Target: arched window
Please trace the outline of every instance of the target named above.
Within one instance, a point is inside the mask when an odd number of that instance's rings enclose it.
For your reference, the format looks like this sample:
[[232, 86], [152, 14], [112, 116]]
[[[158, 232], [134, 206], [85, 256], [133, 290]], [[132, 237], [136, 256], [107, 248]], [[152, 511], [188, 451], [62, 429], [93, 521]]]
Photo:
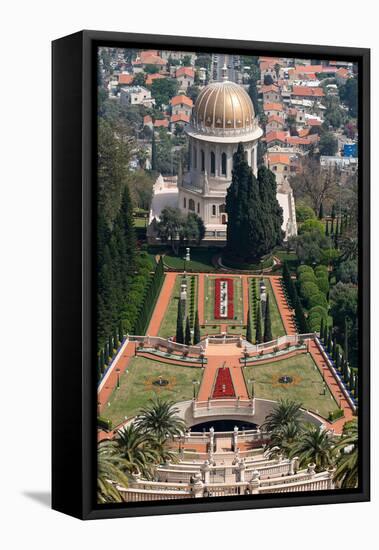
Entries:
[[188, 205], [189, 210], [194, 211], [195, 211], [195, 203], [193, 199], [189, 199], [189, 207]]
[[227, 157], [225, 151], [221, 156], [221, 169], [222, 175], [226, 176], [227, 172]]
[[210, 154], [210, 158], [211, 164], [210, 171], [211, 175], [215, 175], [215, 163], [216, 165], [215, 158], [215, 153], [212, 151]]
[[219, 207], [219, 213], [225, 213], [226, 209], [226, 205], [225, 204], [221, 204]]
[[183, 204], [185, 210], [186, 208], [186, 198], [184, 196]]
[[193, 149], [193, 165], [196, 170], [197, 168], [197, 153], [196, 146], [194, 146]]
[[200, 203], [197, 203], [197, 212], [199, 215], [200, 211]]
[[212, 215], [215, 216], [216, 216], [216, 205], [212, 205]]
[[201, 171], [204, 172], [205, 170], [205, 157], [204, 152], [205, 151], [201, 150]]

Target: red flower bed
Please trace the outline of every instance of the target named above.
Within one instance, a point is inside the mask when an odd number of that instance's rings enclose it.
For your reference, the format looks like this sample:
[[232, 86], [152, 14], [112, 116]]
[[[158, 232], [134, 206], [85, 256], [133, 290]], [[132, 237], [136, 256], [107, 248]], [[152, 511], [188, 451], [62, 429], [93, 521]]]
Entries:
[[[233, 279], [229, 278], [217, 278], [215, 281], [215, 291], [214, 314], [214, 319], [233, 319], [234, 315], [234, 305], [233, 301], [234, 295], [234, 284]], [[226, 286], [226, 292], [222, 287]]]
[[230, 371], [231, 370], [227, 367], [218, 368], [216, 380], [214, 388], [212, 397], [216, 399], [226, 398], [230, 398], [235, 397], [235, 393]]

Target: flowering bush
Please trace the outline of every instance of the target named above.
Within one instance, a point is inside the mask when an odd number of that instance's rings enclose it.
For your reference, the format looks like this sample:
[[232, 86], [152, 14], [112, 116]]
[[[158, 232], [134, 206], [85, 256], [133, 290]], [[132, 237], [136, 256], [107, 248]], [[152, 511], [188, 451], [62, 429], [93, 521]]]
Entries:
[[222, 279], [218, 278], [215, 281], [215, 292], [214, 315], [215, 319], [233, 319], [234, 315], [234, 306], [233, 302], [234, 294], [233, 279], [229, 278]]

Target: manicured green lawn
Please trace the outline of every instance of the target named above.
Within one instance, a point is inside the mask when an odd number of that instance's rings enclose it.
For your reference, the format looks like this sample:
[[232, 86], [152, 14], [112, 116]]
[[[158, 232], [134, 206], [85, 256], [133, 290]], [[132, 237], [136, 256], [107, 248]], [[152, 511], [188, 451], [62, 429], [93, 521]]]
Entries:
[[217, 277], [207, 276], [205, 277], [204, 286], [204, 297], [205, 301], [204, 306], [204, 317], [208, 322], [211, 325], [215, 323], [222, 324], [235, 325], [243, 320], [243, 301], [242, 282], [239, 277], [231, 277], [226, 274], [225, 278], [232, 278], [234, 282], [234, 319], [215, 319], [214, 314], [215, 286], [215, 280]]
[[[323, 382], [322, 377], [310, 354], [302, 354], [284, 360], [257, 366], [249, 366], [244, 369], [245, 379], [255, 379], [254, 388], [256, 397], [266, 399], [277, 400], [285, 398], [302, 403], [303, 407], [311, 410], [327, 418], [330, 411], [337, 409], [338, 405], [327, 387], [325, 395], [323, 395]], [[282, 384], [277, 381], [283, 375], [291, 376], [294, 381], [290, 384]], [[249, 391], [251, 393], [251, 383], [247, 383]]]
[[286, 334], [284, 327], [279, 310], [277, 304], [275, 296], [273, 292], [271, 284], [270, 279], [266, 278], [264, 279], [265, 283], [267, 292], [270, 297], [269, 299], [270, 303], [271, 323], [272, 330], [272, 334], [274, 339], [278, 337]]
[[[120, 388], [114, 390], [109, 402], [109, 406], [105, 407], [102, 415], [111, 419], [114, 427], [119, 424], [127, 417], [134, 416], [139, 410], [139, 409], [147, 404], [148, 400], [156, 395], [160, 395], [163, 399], [172, 400], [176, 402], [192, 399], [193, 395], [193, 380], [200, 382], [202, 375], [202, 369], [197, 367], [171, 365], [141, 357], [134, 357], [131, 361], [127, 370], [120, 378]], [[159, 387], [152, 385], [153, 380], [158, 380], [159, 376], [169, 381], [168, 385], [164, 387]], [[199, 385], [194, 387], [198, 391]]]
[[[178, 303], [179, 297], [182, 278], [182, 275], [177, 275], [173, 291], [163, 320], [158, 335], [164, 338], [175, 336], [176, 332], [176, 327]], [[191, 278], [195, 277], [195, 307], [194, 314], [196, 313], [197, 281], [197, 276], [193, 275], [187, 275], [187, 300], [188, 314], [191, 301]]]
[[[186, 262], [186, 271], [195, 272], [212, 272], [216, 270], [212, 263], [212, 259], [216, 252], [215, 249], [209, 248], [191, 248], [190, 254], [191, 260]], [[173, 269], [183, 270], [184, 266], [183, 258], [185, 255], [185, 249], [181, 249], [178, 256], [175, 256], [171, 251], [167, 250], [163, 260], [165, 264]]]
[[274, 250], [274, 255], [279, 258], [282, 262], [287, 262], [288, 266], [291, 271], [296, 271], [296, 269], [299, 263], [296, 253], [292, 252], [288, 252], [284, 250]]

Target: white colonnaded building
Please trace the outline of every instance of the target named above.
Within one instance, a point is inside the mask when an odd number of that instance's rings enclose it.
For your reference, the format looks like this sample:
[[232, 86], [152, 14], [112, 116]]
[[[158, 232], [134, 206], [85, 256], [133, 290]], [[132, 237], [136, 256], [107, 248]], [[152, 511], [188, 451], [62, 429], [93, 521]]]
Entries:
[[[206, 227], [206, 232], [203, 245], [217, 244], [222, 246], [226, 240], [227, 215], [225, 209], [226, 192], [232, 180], [233, 155], [242, 141], [245, 151], [246, 159], [255, 175], [257, 175], [257, 154], [258, 142], [264, 133], [258, 124], [251, 99], [243, 87], [224, 78], [221, 82], [213, 82], [204, 87], [198, 97], [193, 109], [190, 123], [186, 129], [189, 140], [189, 170], [182, 175], [167, 178], [160, 175], [155, 182], [152, 204], [149, 219], [148, 237], [151, 242], [156, 242], [155, 224], [159, 221], [162, 209], [169, 206], [178, 207], [185, 213], [195, 212], [202, 218]], [[283, 223], [282, 228], [285, 233], [285, 240], [297, 234], [294, 197], [290, 186], [287, 181], [285, 185], [277, 185], [277, 199], [283, 210]]]

